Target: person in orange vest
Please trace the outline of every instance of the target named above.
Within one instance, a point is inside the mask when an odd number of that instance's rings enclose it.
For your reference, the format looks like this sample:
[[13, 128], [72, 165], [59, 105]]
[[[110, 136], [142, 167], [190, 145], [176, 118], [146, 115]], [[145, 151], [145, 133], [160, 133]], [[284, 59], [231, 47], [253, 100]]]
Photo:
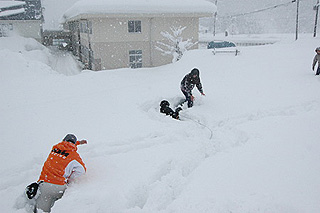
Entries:
[[45, 212], [51, 212], [51, 209], [56, 201], [62, 197], [67, 187], [67, 184], [71, 182], [78, 177], [82, 175], [86, 172], [86, 168], [80, 156], [77, 152], [77, 145], [87, 144], [86, 140], [77, 141], [76, 135], [71, 134], [67, 134], [63, 140], [63, 141], [53, 146], [51, 151], [48, 157], [43, 166], [38, 182], [38, 196], [35, 201], [35, 205], [34, 212], [37, 212], [37, 209], [40, 209]]

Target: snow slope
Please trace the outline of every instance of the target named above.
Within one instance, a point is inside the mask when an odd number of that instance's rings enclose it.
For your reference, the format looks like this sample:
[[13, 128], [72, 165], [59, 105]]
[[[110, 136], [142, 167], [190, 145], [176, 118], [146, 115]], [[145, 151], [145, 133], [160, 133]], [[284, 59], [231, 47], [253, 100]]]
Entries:
[[[2, 151], [0, 159], [1, 177], [0, 191], [2, 212], [23, 212], [21, 197], [25, 186], [38, 179], [43, 164], [52, 146], [57, 143], [68, 133], [74, 133], [81, 139], [87, 139], [89, 144], [79, 147], [79, 151], [88, 169], [87, 174], [70, 186], [61, 200], [57, 201], [51, 212], [65, 212], [148, 213], [152, 212], [173, 213], [249, 212], [288, 213], [317, 213], [320, 208], [320, 157], [319, 153], [320, 99], [320, 78], [311, 72], [311, 64], [319, 39], [306, 35], [297, 41], [287, 40], [273, 45], [241, 48], [241, 56], [225, 55], [213, 55], [210, 50], [190, 50], [179, 62], [156, 68], [124, 69], [95, 72], [85, 71], [77, 75], [65, 75], [57, 73], [50, 65], [51, 54], [32, 40], [17, 38], [0, 38], [1, 77], [0, 82], [0, 136]], [[195, 89], [195, 107], [181, 111], [182, 121], [174, 120], [159, 113], [159, 103], [164, 98], [173, 104], [182, 97], [179, 87], [180, 79], [194, 67], [199, 67], [206, 97], [201, 97]]]

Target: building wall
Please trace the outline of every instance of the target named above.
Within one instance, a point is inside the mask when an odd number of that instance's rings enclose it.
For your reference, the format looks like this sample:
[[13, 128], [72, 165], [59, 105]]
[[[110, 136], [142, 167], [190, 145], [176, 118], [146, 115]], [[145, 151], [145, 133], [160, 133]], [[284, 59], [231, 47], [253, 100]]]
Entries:
[[130, 67], [129, 60], [129, 51], [132, 50], [141, 50], [142, 52], [142, 67], [150, 67], [150, 62], [149, 57], [150, 53], [149, 42], [145, 41], [139, 41], [135, 42], [118, 42], [100, 43], [96, 43], [92, 46], [94, 55], [94, 59], [101, 59], [101, 69], [114, 69], [119, 68]]
[[[164, 55], [158, 50], [156, 50], [157, 42], [160, 41], [166, 43], [166, 39], [160, 33], [166, 31], [171, 33], [170, 27], [182, 27], [187, 26], [182, 35], [184, 39], [190, 39], [194, 42], [198, 42], [198, 36], [199, 18], [195, 17], [140, 17], [120, 18], [115, 17], [111, 18], [94, 18], [81, 21], [84, 22], [91, 21], [92, 31], [80, 33], [80, 44], [85, 47], [92, 50], [93, 56], [92, 61], [93, 65], [92, 70], [122, 68], [130, 66], [129, 61], [129, 50], [142, 50], [142, 67], [152, 67], [167, 64], [172, 62], [172, 56]], [[141, 21], [141, 32], [136, 32], [134, 33], [128, 32], [128, 21]], [[197, 48], [196, 44], [193, 48]]]
[[17, 34], [21, 36], [29, 38], [33, 38], [40, 42], [41, 42], [42, 38], [42, 28], [41, 21], [39, 20], [0, 20], [0, 25], [3, 24], [12, 24], [12, 33]]
[[[167, 40], [161, 35], [161, 32], [165, 32], [173, 33], [169, 28], [176, 27], [186, 27], [182, 34], [183, 40], [191, 39], [193, 43], [198, 42], [199, 38], [199, 18], [185, 17], [169, 18], [163, 17], [161, 18], [153, 18], [149, 21], [151, 21], [151, 35], [152, 41], [151, 45], [152, 51], [152, 66], [160, 66], [166, 64], [172, 63], [172, 56], [164, 56], [160, 51], [156, 49], [156, 46], [163, 48], [162, 46], [157, 43], [159, 41], [167, 44]], [[197, 49], [199, 45], [195, 45], [190, 49]]]

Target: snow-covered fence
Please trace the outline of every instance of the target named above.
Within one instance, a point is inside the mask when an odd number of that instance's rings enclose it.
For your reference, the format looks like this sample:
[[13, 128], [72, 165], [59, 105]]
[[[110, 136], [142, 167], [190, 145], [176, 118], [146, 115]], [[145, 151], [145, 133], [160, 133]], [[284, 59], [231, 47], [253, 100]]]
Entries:
[[255, 46], [264, 45], [268, 45], [276, 43], [276, 41], [237, 41], [235, 42], [237, 46]]
[[[235, 41], [233, 40], [234, 43], [238, 46], [251, 46], [268, 45], [273, 44], [277, 42], [278, 41], [272, 40], [269, 41], [267, 40], [260, 41], [256, 40], [241, 40]], [[206, 49], [208, 44], [211, 41], [199, 41], [199, 48], [202, 49]]]

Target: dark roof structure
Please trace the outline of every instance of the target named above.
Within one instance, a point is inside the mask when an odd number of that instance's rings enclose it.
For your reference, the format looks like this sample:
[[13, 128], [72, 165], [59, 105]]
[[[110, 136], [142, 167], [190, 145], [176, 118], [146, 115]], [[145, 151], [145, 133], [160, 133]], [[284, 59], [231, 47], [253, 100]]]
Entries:
[[43, 20], [42, 8], [41, 4], [41, 0], [21, 0], [19, 1], [0, 1], [0, 20]]

